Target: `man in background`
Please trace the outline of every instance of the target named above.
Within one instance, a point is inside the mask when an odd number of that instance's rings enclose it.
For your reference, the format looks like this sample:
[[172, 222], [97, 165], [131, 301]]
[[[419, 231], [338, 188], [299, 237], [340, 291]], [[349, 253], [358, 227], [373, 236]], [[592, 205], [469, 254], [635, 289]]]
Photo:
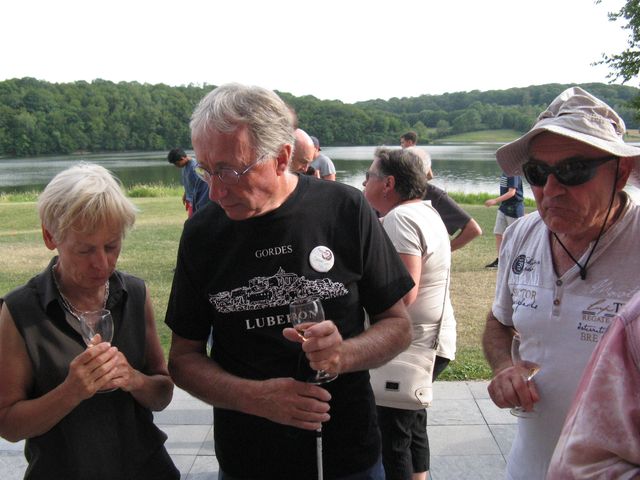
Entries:
[[[499, 197], [486, 200], [484, 204], [487, 208], [500, 204], [496, 216], [494, 231], [497, 254], [499, 255], [503, 234], [507, 227], [524, 215], [524, 199], [522, 178], [519, 176], [508, 176], [502, 173], [500, 179], [500, 193]], [[498, 256], [494, 261], [486, 265], [485, 268], [497, 268], [499, 261]]]
[[[451, 239], [451, 251], [461, 248], [477, 237], [482, 234], [482, 230], [478, 223], [466, 212], [443, 190], [428, 182], [424, 200], [430, 200], [433, 207], [439, 214], [450, 236], [459, 232], [455, 237]], [[431, 157], [427, 151], [417, 146], [406, 147], [422, 160], [425, 172], [428, 172], [427, 178], [433, 178], [429, 174], [431, 171]]]
[[317, 137], [311, 135], [311, 138], [315, 148], [315, 153], [313, 162], [311, 163], [311, 167], [320, 172], [320, 178], [327, 180], [335, 181], [336, 177], [336, 170], [334, 165], [331, 159], [327, 156], [321, 153], [320, 143]]
[[189, 218], [196, 212], [209, 202], [209, 189], [208, 184], [197, 175], [195, 170], [197, 166], [196, 160], [187, 155], [183, 149], [179, 148], [174, 148], [168, 152], [168, 162], [181, 170], [181, 179], [184, 189], [182, 200], [188, 213]]
[[416, 146], [417, 144], [417, 136], [416, 132], [410, 131], [401, 136], [400, 139], [400, 144], [402, 148], [406, 148]]
[[295, 133], [295, 138], [294, 149], [291, 160], [290, 169], [293, 172], [319, 177], [319, 172], [312, 167], [310, 167], [315, 155], [315, 146], [310, 136], [303, 129], [296, 128]]

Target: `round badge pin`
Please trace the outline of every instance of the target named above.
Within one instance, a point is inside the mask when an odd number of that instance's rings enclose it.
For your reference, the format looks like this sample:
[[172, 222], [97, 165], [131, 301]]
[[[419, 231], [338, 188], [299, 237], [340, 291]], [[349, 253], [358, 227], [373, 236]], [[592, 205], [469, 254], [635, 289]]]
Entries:
[[324, 273], [329, 271], [333, 267], [335, 259], [332, 250], [325, 246], [316, 246], [311, 252], [309, 256], [309, 261], [311, 266], [315, 271]]

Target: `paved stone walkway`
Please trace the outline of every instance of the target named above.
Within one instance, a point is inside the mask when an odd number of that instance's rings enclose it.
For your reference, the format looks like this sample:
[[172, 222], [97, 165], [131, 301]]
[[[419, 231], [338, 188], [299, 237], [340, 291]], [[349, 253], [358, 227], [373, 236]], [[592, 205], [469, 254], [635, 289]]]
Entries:
[[[498, 409], [489, 399], [486, 388], [487, 382], [449, 382], [439, 381], [434, 384], [434, 403], [428, 412], [428, 430], [431, 449], [431, 480], [496, 480], [504, 477], [505, 462], [516, 427], [516, 419], [505, 410]], [[176, 388], [172, 403], [164, 411], [155, 414], [156, 424], [169, 435], [166, 447], [182, 474], [181, 480], [217, 480], [218, 465], [213, 448], [212, 408], [183, 391]], [[0, 439], [0, 479], [5, 480], [22, 480], [26, 464], [23, 454], [23, 442], [12, 444]]]

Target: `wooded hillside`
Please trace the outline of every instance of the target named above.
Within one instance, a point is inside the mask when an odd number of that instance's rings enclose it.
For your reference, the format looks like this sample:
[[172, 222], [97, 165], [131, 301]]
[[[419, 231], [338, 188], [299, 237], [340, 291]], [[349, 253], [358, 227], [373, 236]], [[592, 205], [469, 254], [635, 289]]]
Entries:
[[[175, 87], [127, 82], [115, 83], [99, 79], [91, 82], [51, 83], [30, 78], [0, 81], [0, 156], [15, 157], [78, 152], [141, 151], [167, 150], [175, 146], [190, 147], [189, 118], [197, 102], [215, 86], [211, 85]], [[524, 132], [531, 126], [538, 114], [552, 99], [569, 85], [549, 84], [508, 90], [459, 92], [388, 100], [373, 100], [351, 104], [336, 101], [320, 100], [312, 96], [297, 97], [283, 92], [278, 92], [298, 113], [300, 127], [320, 138], [322, 145], [359, 145], [396, 144], [400, 135], [408, 130], [416, 130], [422, 144], [447, 135], [480, 130], [511, 129]], [[611, 105], [621, 114], [629, 128], [639, 128], [635, 110], [628, 103], [640, 93], [635, 87], [601, 84], [585, 84], [585, 88]]]

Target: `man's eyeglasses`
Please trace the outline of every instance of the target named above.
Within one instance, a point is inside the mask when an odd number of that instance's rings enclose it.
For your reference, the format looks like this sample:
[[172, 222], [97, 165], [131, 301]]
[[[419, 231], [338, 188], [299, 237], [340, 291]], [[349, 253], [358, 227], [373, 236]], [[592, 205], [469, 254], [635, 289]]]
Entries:
[[522, 167], [524, 175], [531, 186], [542, 187], [546, 184], [548, 176], [553, 174], [559, 183], [566, 186], [575, 186], [583, 184], [592, 179], [595, 175], [598, 167], [605, 163], [620, 157], [615, 156], [609, 156], [596, 159], [589, 159], [573, 158], [565, 160], [553, 166], [544, 163], [536, 160], [528, 160]]
[[367, 170], [365, 173], [365, 181], [369, 181], [370, 177], [382, 178], [386, 177], [385, 176], [378, 173]]
[[218, 167], [212, 172], [210, 171], [200, 163], [197, 164], [194, 170], [197, 176], [208, 183], [216, 176], [222, 183], [229, 185], [235, 185], [239, 183], [240, 177], [247, 173], [255, 166], [261, 162], [266, 155], [263, 155], [246, 167], [243, 171], [239, 172], [231, 167]]

